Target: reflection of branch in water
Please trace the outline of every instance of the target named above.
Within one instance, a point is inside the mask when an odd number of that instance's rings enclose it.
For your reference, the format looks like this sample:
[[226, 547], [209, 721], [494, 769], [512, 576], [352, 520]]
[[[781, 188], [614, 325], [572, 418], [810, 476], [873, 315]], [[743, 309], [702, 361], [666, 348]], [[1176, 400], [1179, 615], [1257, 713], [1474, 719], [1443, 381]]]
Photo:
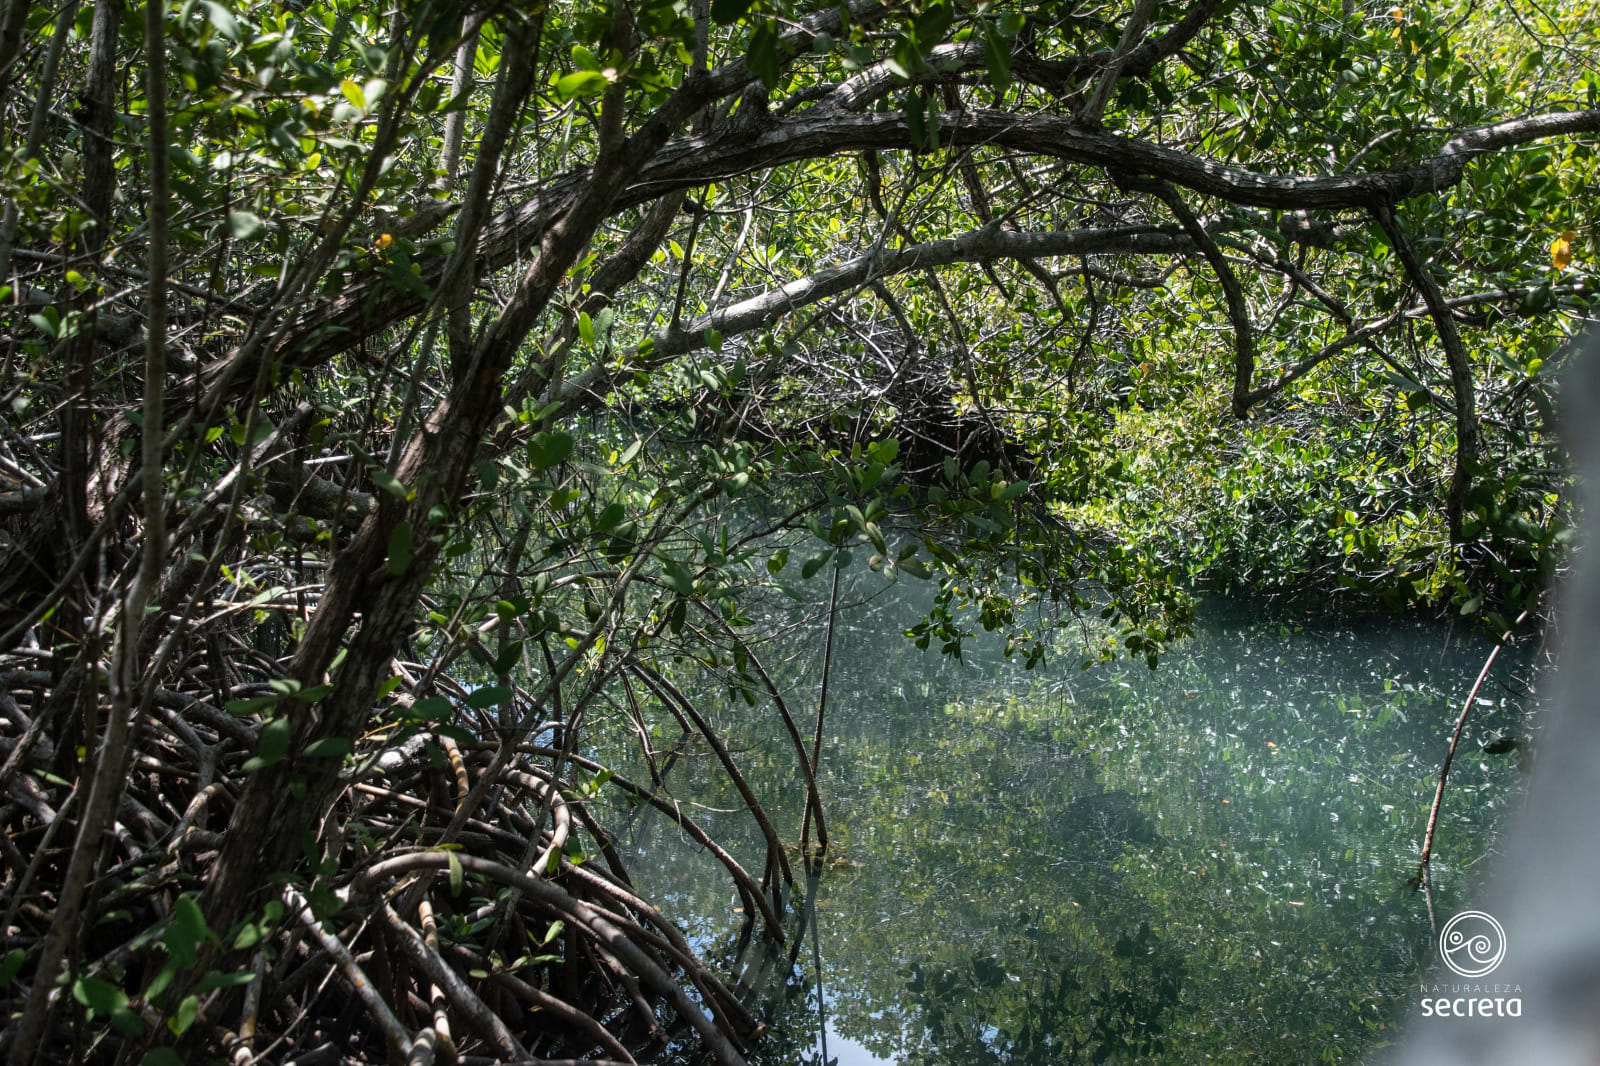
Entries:
[[810, 918], [813, 959], [816, 976], [816, 985], [818, 1009], [818, 1030], [822, 1064], [828, 1066], [830, 1061], [828, 1053], [826, 1000], [819, 937], [819, 924], [816, 914], [816, 897], [820, 879], [819, 873], [813, 868], [807, 873], [807, 894], [805, 912]]

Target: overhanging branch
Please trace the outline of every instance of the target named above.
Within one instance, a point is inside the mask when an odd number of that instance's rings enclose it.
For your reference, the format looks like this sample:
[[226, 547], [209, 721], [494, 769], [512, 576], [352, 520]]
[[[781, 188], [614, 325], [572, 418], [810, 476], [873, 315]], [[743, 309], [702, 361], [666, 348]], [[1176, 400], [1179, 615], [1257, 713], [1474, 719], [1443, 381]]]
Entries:
[[[939, 114], [937, 124], [945, 148], [996, 147], [1052, 158], [1117, 174], [1143, 176], [1235, 204], [1278, 210], [1364, 210], [1447, 189], [1461, 180], [1467, 163], [1480, 154], [1554, 136], [1600, 131], [1600, 109], [1563, 112], [1504, 121], [1462, 132], [1446, 141], [1437, 153], [1405, 167], [1340, 175], [1275, 175], [1237, 167], [1148, 142], [1083, 128], [1059, 116], [982, 109]], [[765, 127], [680, 137], [664, 146], [616, 197], [611, 209], [621, 211], [674, 192], [796, 162], [857, 150], [908, 150], [914, 142], [903, 113], [821, 113], [812, 108]], [[278, 349], [287, 367], [318, 366], [370, 334], [423, 309], [424, 299], [374, 278], [289, 329]], [[525, 255], [588, 181], [587, 170], [559, 175], [536, 194], [490, 221], [478, 246], [478, 259], [486, 271], [506, 267]], [[419, 256], [423, 281], [436, 286], [441, 280], [444, 256]], [[202, 370], [208, 382], [222, 376], [229, 362], [224, 358]]]

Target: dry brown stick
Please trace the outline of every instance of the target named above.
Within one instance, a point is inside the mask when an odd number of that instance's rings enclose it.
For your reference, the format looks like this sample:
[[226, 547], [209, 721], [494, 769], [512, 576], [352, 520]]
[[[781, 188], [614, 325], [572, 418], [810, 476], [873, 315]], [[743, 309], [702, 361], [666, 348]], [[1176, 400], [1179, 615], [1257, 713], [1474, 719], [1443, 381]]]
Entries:
[[232, 1066], [247, 1066], [253, 1059], [251, 1048], [258, 1025], [261, 1002], [261, 994], [265, 976], [266, 958], [265, 954], [259, 947], [254, 954], [251, 965], [252, 979], [246, 988], [239, 1029], [231, 1056]]
[[382, 999], [373, 984], [338, 937], [323, 928], [322, 923], [314, 916], [308, 903], [295, 888], [285, 886], [282, 891], [284, 903], [337, 966], [355, 993], [397, 1054], [406, 1055], [414, 1042], [387, 1002]]
[[[445, 1005], [444, 991], [436, 984], [431, 984], [430, 989], [430, 1005], [433, 1017], [433, 1028], [449, 1060], [455, 1060], [457, 1055]], [[434, 913], [430, 902], [425, 898], [419, 905], [419, 920], [422, 929], [423, 941], [429, 950], [437, 954], [441, 951]]]
[[470, 1025], [504, 1057], [511, 1060], [526, 1058], [528, 1054], [501, 1020], [443, 959], [433, 952], [411, 926], [403, 921], [387, 902], [379, 910], [404, 952], [443, 993], [445, 997], [467, 1020]]
[[1451, 741], [1440, 772], [1432, 804], [1417, 874], [1414, 879], [1413, 889], [1420, 886], [1427, 877], [1436, 829], [1447, 777], [1454, 758], [1467, 716], [1483, 683], [1514, 628], [1526, 619], [1529, 612], [1525, 610], [1501, 637], [1489, 654], [1467, 697], [1462, 710], [1456, 721]]
[[[549, 800], [554, 818], [554, 823], [549, 842], [532, 863], [530, 869], [537, 874], [544, 875], [548, 873], [551, 858], [563, 852], [571, 831], [571, 815], [566, 802], [555, 783], [517, 769], [508, 769], [502, 776], [503, 780], [520, 789], [538, 793], [542, 804]], [[541, 819], [534, 822], [536, 832], [542, 823]]]

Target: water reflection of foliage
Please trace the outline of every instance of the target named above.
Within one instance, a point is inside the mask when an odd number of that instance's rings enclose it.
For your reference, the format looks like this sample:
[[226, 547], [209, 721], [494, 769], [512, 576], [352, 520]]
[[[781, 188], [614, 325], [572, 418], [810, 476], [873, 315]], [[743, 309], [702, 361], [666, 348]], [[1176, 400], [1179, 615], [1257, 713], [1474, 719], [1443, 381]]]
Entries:
[[[1155, 1056], [1165, 1061], [1347, 1059], [1382, 1045], [1427, 949], [1429, 930], [1422, 899], [1405, 891], [1455, 686], [1479, 651], [1459, 641], [1442, 655], [1437, 629], [1233, 622], [1211, 627], [1156, 672], [1113, 665], [1081, 677], [1023, 678], [982, 663], [974, 670], [865, 637], [845, 646], [824, 769], [836, 853], [819, 898], [831, 1025], [883, 1056], [907, 1064], [1093, 1062]], [[1458, 767], [1435, 880], [1441, 909], [1463, 899], [1513, 780], [1506, 759], [1483, 756]], [[728, 701], [714, 710], [753, 778], [766, 782], [775, 816], [798, 821], [799, 793], [791, 763], [764, 739], [767, 725]], [[816, 1005], [801, 972], [769, 997], [775, 1033], [763, 1061], [799, 1062]], [[709, 943], [727, 922], [726, 892], [712, 878], [664, 869], [674, 902]], [[689, 762], [673, 790], [711, 808], [736, 806]], [[1517, 706], [1506, 699], [1473, 718], [1480, 737], [1512, 725]], [[802, 690], [808, 678], [798, 657], [786, 682]]]

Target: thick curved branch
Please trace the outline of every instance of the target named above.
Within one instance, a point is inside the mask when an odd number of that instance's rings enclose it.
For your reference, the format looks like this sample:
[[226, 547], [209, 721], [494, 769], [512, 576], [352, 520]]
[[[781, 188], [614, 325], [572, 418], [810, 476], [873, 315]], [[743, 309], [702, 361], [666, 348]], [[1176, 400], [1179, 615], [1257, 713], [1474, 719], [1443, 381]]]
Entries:
[[[1084, 79], [1105, 71], [1123, 49], [1103, 50], [1058, 61], [1043, 58], [1025, 47], [1014, 47], [1011, 56], [1011, 76], [1017, 81], [1033, 85], [1062, 96], [1075, 90]], [[1144, 77], [1159, 64], [1192, 41], [1221, 5], [1221, 0], [1200, 0], [1161, 37], [1146, 38], [1122, 56], [1119, 76]], [[816, 106], [822, 109], [859, 112], [905, 82], [884, 62], [873, 65], [833, 87]], [[981, 39], [938, 45], [927, 56], [934, 70], [950, 72], [944, 78], [959, 78], [985, 66], [985, 47]]]
[[[1071, 120], [1049, 115], [1020, 116], [994, 109], [940, 114], [939, 134], [946, 147], [1002, 147], [1129, 175], [1141, 175], [1233, 203], [1282, 210], [1373, 209], [1373, 205], [1438, 192], [1460, 182], [1467, 163], [1480, 154], [1548, 137], [1600, 130], [1600, 108], [1509, 120], [1470, 130], [1449, 139], [1435, 155], [1402, 168], [1338, 175], [1274, 175], [1225, 164], [1166, 147], [1076, 126]], [[616, 198], [612, 208], [619, 211], [676, 191], [798, 161], [851, 151], [907, 149], [913, 142], [903, 114], [817, 114], [807, 111], [765, 129], [684, 137], [666, 145]], [[288, 366], [313, 367], [350, 348], [358, 338], [423, 310], [424, 299], [373, 280], [289, 329], [279, 350]], [[485, 270], [500, 269], [517, 261], [566, 207], [587, 179], [587, 171], [559, 176], [536, 195], [491, 220], [477, 249]], [[444, 256], [419, 257], [424, 282], [439, 283]], [[208, 380], [222, 373], [221, 362], [203, 371]]]
[[1251, 322], [1249, 305], [1237, 277], [1225, 256], [1178, 193], [1167, 183], [1158, 183], [1152, 190], [1170, 209], [1213, 269], [1223, 290], [1235, 339], [1235, 358], [1231, 406], [1234, 417], [1241, 420], [1248, 417], [1252, 379], [1255, 365], [1254, 327]]
[[769, 326], [794, 310], [867, 285], [876, 280], [903, 273], [964, 263], [1071, 256], [1134, 254], [1186, 254], [1194, 250], [1190, 239], [1168, 227], [1145, 225], [1063, 231], [1006, 231], [994, 224], [954, 238], [927, 242], [904, 248], [870, 252], [698, 318], [681, 329], [664, 331], [655, 338], [652, 354], [657, 357], [675, 356], [703, 347], [708, 329], [729, 337]]
[[1454, 317], [1438, 284], [1421, 258], [1409, 235], [1396, 218], [1390, 204], [1382, 203], [1372, 213], [1398, 253], [1408, 276], [1420, 292], [1432, 318], [1449, 366], [1455, 410], [1456, 446], [1456, 463], [1446, 501], [1448, 526], [1452, 542], [1460, 544], [1462, 538], [1462, 523], [1465, 500], [1471, 486], [1478, 455], [1478, 422], [1475, 407], [1475, 394], [1468, 353], [1457, 329]]
[[[937, 114], [941, 147], [1001, 147], [1121, 174], [1145, 176], [1236, 204], [1280, 210], [1372, 209], [1376, 205], [1440, 191], [1460, 182], [1466, 164], [1480, 154], [1556, 135], [1600, 131], [1600, 109], [1564, 112], [1500, 122], [1469, 130], [1448, 139], [1435, 155], [1392, 169], [1330, 175], [1278, 175], [1243, 168], [1142, 140], [1085, 128], [1068, 118], [1046, 114], [1020, 115], [1004, 110], [978, 109]], [[806, 111], [751, 136], [746, 130], [736, 137], [687, 137], [665, 147], [632, 187], [618, 198], [621, 203], [784, 164], [843, 152], [908, 149], [917, 145], [903, 113], [816, 114]]]

